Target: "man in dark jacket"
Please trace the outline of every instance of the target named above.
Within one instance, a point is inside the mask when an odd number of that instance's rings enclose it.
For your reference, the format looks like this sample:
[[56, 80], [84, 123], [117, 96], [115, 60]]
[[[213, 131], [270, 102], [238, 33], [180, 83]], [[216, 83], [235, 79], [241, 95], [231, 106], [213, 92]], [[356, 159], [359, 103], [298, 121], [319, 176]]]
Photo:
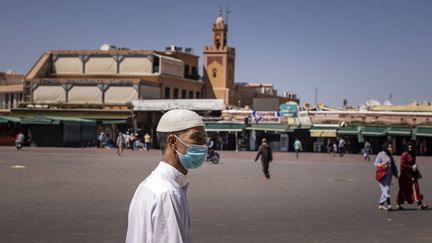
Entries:
[[267, 143], [267, 141], [264, 137], [262, 140], [262, 143], [258, 150], [255, 160], [255, 162], [257, 161], [260, 156], [261, 156], [261, 161], [265, 178], [268, 180], [270, 178], [269, 171], [269, 163], [273, 160], [272, 151], [270, 147]]

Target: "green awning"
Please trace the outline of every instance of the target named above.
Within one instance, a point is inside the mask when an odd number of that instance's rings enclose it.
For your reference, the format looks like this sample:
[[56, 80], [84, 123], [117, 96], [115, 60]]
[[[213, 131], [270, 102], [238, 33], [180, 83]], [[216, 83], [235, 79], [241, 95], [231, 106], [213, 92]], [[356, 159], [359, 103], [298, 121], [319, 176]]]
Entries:
[[55, 120], [67, 122], [78, 122], [84, 124], [90, 125], [94, 125], [97, 123], [93, 120], [85, 119], [74, 117], [61, 117], [49, 116], [45, 116], [45, 118]]
[[361, 126], [351, 125], [346, 125], [348, 126], [341, 127], [337, 132], [338, 134], [343, 135], [358, 135], [361, 131]]
[[245, 124], [227, 123], [206, 123], [205, 128], [206, 131], [211, 132], [231, 132], [229, 131], [235, 132], [239, 132], [243, 131], [246, 126]]
[[249, 127], [246, 127], [247, 130], [253, 130], [266, 131], [285, 132], [293, 132], [293, 130], [289, 125], [283, 124], [253, 124]]
[[37, 116], [35, 117], [31, 117], [23, 118], [21, 122], [21, 124], [30, 125], [58, 125], [60, 124], [60, 120], [55, 120], [42, 116]]
[[428, 137], [432, 137], [432, 127], [416, 127], [413, 131], [413, 132], [415, 136]]
[[73, 117], [64, 117], [44, 116], [35, 116], [37, 117], [32, 117], [24, 118], [21, 120], [21, 124], [34, 125], [58, 125], [62, 122], [77, 122], [82, 124], [91, 125], [95, 125], [96, 123], [95, 121]]
[[408, 127], [394, 127], [392, 126], [387, 130], [387, 134], [393, 136], [410, 136], [411, 134], [412, 128]]
[[125, 120], [120, 120], [116, 119], [118, 120], [101, 120], [101, 123], [104, 125], [116, 124], [117, 125], [122, 124], [126, 124], [127, 121]]
[[379, 126], [365, 126], [362, 131], [362, 135], [367, 136], [385, 136], [387, 132], [388, 128], [389, 127]]
[[22, 118], [11, 116], [0, 116], [0, 123], [20, 123], [21, 119]]

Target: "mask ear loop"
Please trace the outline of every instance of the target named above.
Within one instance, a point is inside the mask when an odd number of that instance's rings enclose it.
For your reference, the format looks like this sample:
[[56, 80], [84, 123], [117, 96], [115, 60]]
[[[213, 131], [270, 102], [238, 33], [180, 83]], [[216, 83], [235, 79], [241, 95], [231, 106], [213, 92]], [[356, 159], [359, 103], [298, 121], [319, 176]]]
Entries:
[[[185, 144], [181, 139], [177, 137], [178, 136], [174, 134], [175, 139], [176, 137], [176, 142], [177, 140], [181, 143], [187, 148], [185, 149], [188, 150], [189, 149], [189, 145]], [[174, 149], [177, 155], [178, 158], [180, 156], [185, 154], [180, 153], [176, 148], [177, 147], [174, 142], [175, 149], [174, 147]], [[187, 153], [187, 152], [186, 150], [186, 153]]]
[[185, 146], [188, 148], [189, 148], [189, 145], [185, 143], [179, 138], [175, 135], [174, 135], [178, 141], [179, 141]]

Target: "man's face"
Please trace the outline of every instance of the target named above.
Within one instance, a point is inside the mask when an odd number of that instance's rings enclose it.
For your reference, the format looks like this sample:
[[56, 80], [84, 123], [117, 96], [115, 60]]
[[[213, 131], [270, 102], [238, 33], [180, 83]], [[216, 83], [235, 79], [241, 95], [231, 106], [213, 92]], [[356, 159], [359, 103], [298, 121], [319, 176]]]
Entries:
[[204, 145], [206, 142], [206, 134], [204, 129], [205, 128], [200, 126], [198, 127], [190, 128], [185, 132], [180, 135], [179, 138], [182, 142], [178, 141], [176, 141], [176, 145], [178, 153], [185, 154], [187, 151], [187, 147], [185, 144], [190, 145], [188, 144]]

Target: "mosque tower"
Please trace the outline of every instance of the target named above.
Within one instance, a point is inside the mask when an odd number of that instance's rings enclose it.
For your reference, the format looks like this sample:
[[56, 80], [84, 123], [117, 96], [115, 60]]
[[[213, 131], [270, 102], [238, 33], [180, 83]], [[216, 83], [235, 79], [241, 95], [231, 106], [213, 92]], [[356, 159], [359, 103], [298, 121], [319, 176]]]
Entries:
[[228, 41], [227, 40], [228, 26], [225, 22], [221, 14], [220, 14], [213, 25], [212, 32], [213, 30], [213, 41], [212, 46], [204, 48], [204, 65], [203, 69], [205, 89], [205, 97], [216, 99], [223, 99], [226, 105], [233, 104], [235, 103], [234, 86], [235, 55], [235, 48], [230, 47], [227, 45]]

